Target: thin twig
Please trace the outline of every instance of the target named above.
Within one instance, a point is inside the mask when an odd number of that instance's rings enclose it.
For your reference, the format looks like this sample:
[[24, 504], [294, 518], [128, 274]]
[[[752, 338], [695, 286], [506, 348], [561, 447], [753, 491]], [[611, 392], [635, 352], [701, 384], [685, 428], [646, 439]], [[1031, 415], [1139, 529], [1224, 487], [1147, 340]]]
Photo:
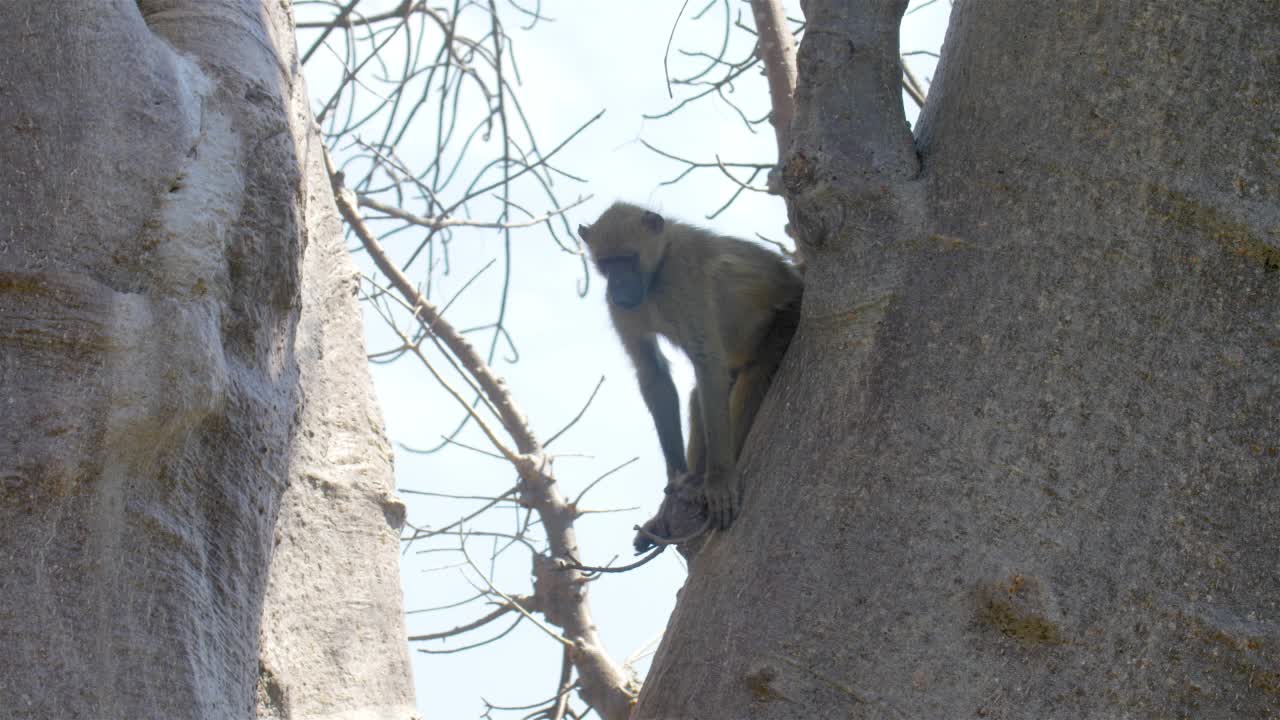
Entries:
[[514, 630], [526, 617], [522, 615], [515, 618], [514, 622], [499, 634], [488, 639], [475, 643], [455, 648], [437, 650], [425, 648], [418, 648], [417, 651], [426, 654], [453, 654], [484, 646], [500, 640]]
[[570, 505], [576, 508], [580, 503], [586, 494], [600, 482], [609, 476], [630, 465], [638, 460], [638, 455], [628, 460], [602, 474], [586, 486], [572, 502]]
[[500, 605], [495, 610], [472, 622], [459, 626], [447, 631], [422, 635], [412, 635], [407, 638], [409, 642], [443, 639], [468, 632], [482, 627], [506, 614], [515, 610], [515, 606]]
[[370, 256], [383, 274], [388, 277], [407, 302], [413, 307], [428, 331], [440, 338], [476, 381], [496, 408], [507, 430], [513, 437], [520, 452], [527, 453], [537, 449], [537, 441], [524, 423], [523, 414], [516, 408], [514, 400], [467, 340], [454, 330], [453, 326], [442, 318], [434, 305], [421, 295], [390, 260], [381, 246], [368, 229], [356, 208], [354, 197], [344, 186], [342, 176], [334, 170], [327, 148], [324, 153], [339, 211], [352, 229], [361, 240]]
[[904, 61], [901, 64], [903, 75], [903, 79], [902, 83], [903, 87], [918, 107], [923, 108], [926, 97], [926, 91], [923, 86]]
[[537, 626], [553, 639], [570, 648], [574, 648], [574, 643], [532, 615], [511, 596], [506, 595], [495, 586], [479, 569], [465, 550], [465, 536], [462, 540], [462, 551], [467, 563], [485, 583], [492, 592], [500, 597], [509, 604], [518, 612]]
[[576, 424], [584, 415], [594, 400], [606, 377], [601, 376], [588, 398], [575, 416], [559, 430], [552, 434], [543, 445], [544, 448], [550, 446], [553, 442]]
[[674, 94], [672, 90], [672, 84], [669, 69], [668, 62], [671, 46], [673, 42], [674, 36], [682, 16], [688, 4], [688, 0], [684, 0], [675, 20], [672, 25], [663, 58], [663, 70], [669, 97], [674, 98]]

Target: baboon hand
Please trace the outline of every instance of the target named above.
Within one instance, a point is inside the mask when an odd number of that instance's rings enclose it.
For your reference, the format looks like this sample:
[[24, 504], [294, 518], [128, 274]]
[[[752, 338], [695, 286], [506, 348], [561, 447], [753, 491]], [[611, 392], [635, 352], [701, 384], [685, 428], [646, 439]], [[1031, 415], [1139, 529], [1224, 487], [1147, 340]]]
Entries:
[[728, 529], [732, 524], [738, 511], [740, 501], [738, 496], [736, 472], [728, 471], [708, 475], [704, 487], [704, 494], [708, 518], [712, 527], [722, 530]]

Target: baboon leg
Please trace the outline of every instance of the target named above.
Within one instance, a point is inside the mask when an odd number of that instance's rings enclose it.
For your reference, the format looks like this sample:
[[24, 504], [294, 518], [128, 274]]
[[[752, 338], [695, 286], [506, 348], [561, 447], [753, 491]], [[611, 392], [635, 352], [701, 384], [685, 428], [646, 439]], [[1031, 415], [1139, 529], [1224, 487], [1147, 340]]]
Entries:
[[760, 344], [753, 362], [738, 372], [730, 394], [729, 413], [732, 455], [736, 463], [745, 444], [746, 439], [794, 334], [799, 320], [799, 304], [798, 299], [778, 311], [767, 334]]

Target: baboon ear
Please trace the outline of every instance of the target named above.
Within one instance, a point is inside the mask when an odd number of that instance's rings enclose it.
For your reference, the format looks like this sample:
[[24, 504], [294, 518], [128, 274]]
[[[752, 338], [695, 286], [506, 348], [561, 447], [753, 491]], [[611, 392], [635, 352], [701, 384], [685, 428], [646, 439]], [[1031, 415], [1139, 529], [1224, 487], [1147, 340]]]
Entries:
[[651, 211], [645, 211], [641, 217], [641, 225], [655, 235], [663, 231], [665, 223], [663, 217]]
[[590, 228], [587, 226], [580, 224], [578, 227], [578, 233], [581, 239], [585, 241], [588, 239], [588, 235]]

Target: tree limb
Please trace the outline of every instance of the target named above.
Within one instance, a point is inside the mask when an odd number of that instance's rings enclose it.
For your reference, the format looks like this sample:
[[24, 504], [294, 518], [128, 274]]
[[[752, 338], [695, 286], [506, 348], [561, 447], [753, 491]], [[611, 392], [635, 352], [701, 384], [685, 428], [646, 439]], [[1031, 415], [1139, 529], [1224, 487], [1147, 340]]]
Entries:
[[780, 0], [751, 0], [758, 41], [757, 52], [764, 65], [770, 93], [772, 108], [770, 119], [775, 131], [779, 159], [789, 145], [789, 131], [795, 111], [795, 94], [797, 79], [796, 49], [795, 38], [788, 25]]

